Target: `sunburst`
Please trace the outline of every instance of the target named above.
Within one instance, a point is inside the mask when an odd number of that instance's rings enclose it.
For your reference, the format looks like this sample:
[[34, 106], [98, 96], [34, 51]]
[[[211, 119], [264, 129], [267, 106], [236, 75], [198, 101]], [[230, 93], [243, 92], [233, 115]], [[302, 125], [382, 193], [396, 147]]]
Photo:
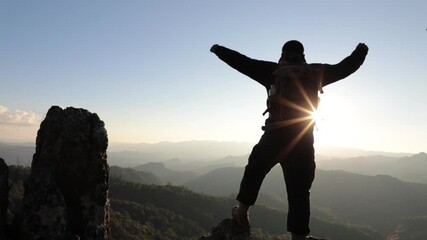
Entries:
[[286, 120], [271, 124], [273, 128], [285, 127], [304, 122], [306, 122], [306, 124], [283, 150], [279, 157], [283, 156], [290, 152], [298, 143], [309, 130], [311, 130], [315, 123], [315, 121], [319, 119], [319, 114], [317, 110], [317, 103], [313, 103], [306, 91], [300, 82], [296, 81], [296, 86], [301, 95], [305, 101], [301, 105], [278, 96], [274, 101], [278, 102], [280, 104], [298, 111], [302, 113], [303, 117], [300, 117]]

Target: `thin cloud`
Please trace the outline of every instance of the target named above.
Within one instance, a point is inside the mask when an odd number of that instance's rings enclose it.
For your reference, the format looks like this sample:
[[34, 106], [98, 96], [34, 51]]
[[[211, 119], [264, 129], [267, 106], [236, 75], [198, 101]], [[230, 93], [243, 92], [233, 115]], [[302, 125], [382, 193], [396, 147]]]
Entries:
[[6, 106], [0, 105], [0, 124], [22, 125], [34, 125], [39, 124], [41, 120], [41, 116], [34, 112], [30, 112], [17, 109], [13, 111], [9, 110]]

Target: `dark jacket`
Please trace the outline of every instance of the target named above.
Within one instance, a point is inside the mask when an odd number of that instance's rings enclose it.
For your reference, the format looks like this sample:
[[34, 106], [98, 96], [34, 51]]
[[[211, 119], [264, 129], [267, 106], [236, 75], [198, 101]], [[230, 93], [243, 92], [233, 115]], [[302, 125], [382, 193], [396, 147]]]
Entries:
[[[270, 85], [274, 83], [273, 72], [277, 69], [278, 63], [274, 62], [252, 59], [238, 52], [222, 46], [218, 45], [214, 52], [219, 58], [233, 68], [263, 85], [268, 91], [270, 87]], [[309, 65], [320, 69], [322, 76], [322, 87], [342, 79], [354, 73], [363, 63], [367, 54], [367, 49], [357, 47], [352, 53], [352, 54], [344, 59], [339, 63], [334, 65], [328, 64], [321, 64], [315, 63]]]
[[[220, 59], [236, 70], [258, 82], [265, 87], [268, 93], [271, 85], [275, 83], [273, 74], [278, 68], [278, 63], [267, 61], [252, 59], [235, 51], [222, 46], [216, 45], [214, 52]], [[322, 91], [322, 87], [342, 79], [352, 74], [361, 66], [364, 61], [368, 51], [368, 48], [363, 44], [359, 44], [349, 57], [347, 57], [339, 63], [334, 65], [328, 64], [320, 64], [316, 63], [312, 64], [308, 64], [311, 68], [316, 68], [319, 73], [318, 80], [320, 82], [318, 90]], [[307, 112], [299, 110], [294, 107], [287, 108], [283, 108], [283, 104], [280, 104], [275, 107], [274, 102], [267, 100], [267, 108], [266, 112], [270, 112], [269, 117], [266, 121], [266, 125], [262, 129], [275, 129], [290, 125], [291, 121], [294, 126], [293, 120], [307, 115]], [[313, 105], [317, 108], [317, 92], [316, 95], [316, 101], [314, 101], [314, 95], [311, 102], [316, 104], [308, 104]], [[301, 122], [300, 127], [305, 128], [305, 123]], [[313, 122], [311, 121], [311, 127]]]

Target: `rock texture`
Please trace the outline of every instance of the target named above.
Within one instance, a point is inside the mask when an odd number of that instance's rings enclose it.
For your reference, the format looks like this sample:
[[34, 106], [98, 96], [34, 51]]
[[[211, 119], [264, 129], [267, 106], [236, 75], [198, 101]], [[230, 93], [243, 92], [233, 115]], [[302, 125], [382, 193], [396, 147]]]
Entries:
[[9, 173], [8, 172], [8, 167], [5, 162], [1, 157], [0, 159], [0, 239], [4, 239], [1, 237], [4, 237], [6, 229], [7, 223], [7, 218], [8, 198], [9, 188], [8, 177]]
[[50, 108], [38, 132], [36, 142], [36, 151], [33, 157], [31, 174], [25, 185], [23, 213], [23, 239], [83, 239], [88, 240], [97, 239], [108, 239], [109, 227], [109, 203], [108, 199], [109, 179], [109, 170], [106, 152], [108, 142], [107, 133], [102, 122], [97, 115], [86, 110], [69, 107], [65, 109], [55, 106]]
[[26, 184], [25, 191], [24, 214], [23, 225], [24, 239], [70, 239], [72, 234], [68, 226], [70, 223], [67, 214], [67, 210], [64, 198], [51, 172], [45, 169], [33, 170]]
[[223, 219], [217, 226], [213, 227], [209, 236], [204, 236], [198, 239], [201, 240], [250, 240], [252, 239], [250, 235], [250, 228], [246, 227], [246, 228], [239, 227], [236, 222], [232, 219]]

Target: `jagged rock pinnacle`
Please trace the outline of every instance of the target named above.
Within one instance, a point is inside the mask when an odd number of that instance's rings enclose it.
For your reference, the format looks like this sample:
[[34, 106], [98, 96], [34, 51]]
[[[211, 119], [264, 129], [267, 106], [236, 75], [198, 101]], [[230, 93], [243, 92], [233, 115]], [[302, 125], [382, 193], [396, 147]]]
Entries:
[[102, 122], [97, 115], [86, 110], [71, 107], [64, 109], [53, 105], [49, 110], [38, 131], [36, 143], [36, 152], [33, 157], [31, 174], [25, 185], [25, 191], [23, 203], [23, 226], [25, 239], [76, 239], [76, 235], [83, 239], [92, 240], [108, 239], [109, 225], [109, 202], [108, 198], [109, 180], [109, 170], [106, 152], [108, 142], [107, 133]]

